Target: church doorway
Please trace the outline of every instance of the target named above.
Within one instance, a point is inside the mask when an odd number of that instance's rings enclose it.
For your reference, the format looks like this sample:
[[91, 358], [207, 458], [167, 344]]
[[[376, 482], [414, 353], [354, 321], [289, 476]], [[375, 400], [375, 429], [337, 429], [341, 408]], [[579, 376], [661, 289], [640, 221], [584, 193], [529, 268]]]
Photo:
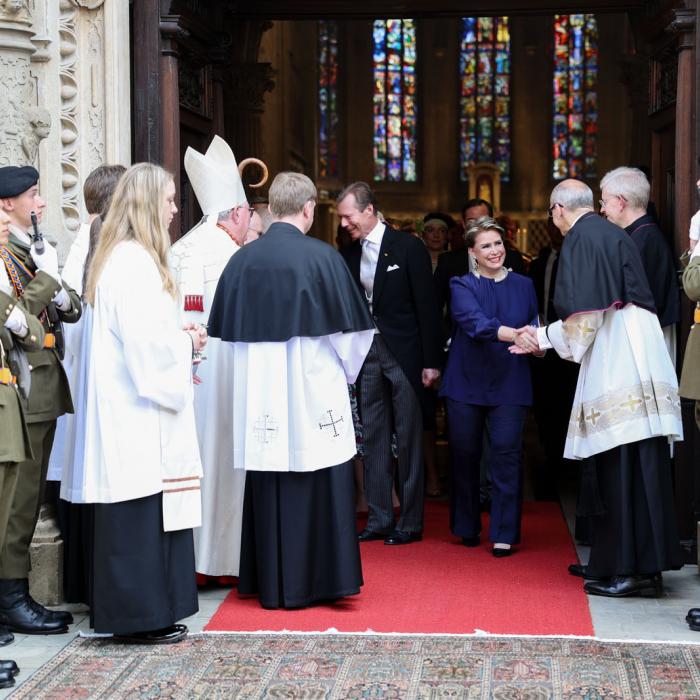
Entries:
[[[472, 163], [491, 162], [498, 167], [485, 189], [497, 198], [497, 211], [515, 221], [513, 240], [527, 258], [535, 258], [547, 241], [545, 212], [551, 188], [564, 173], [585, 177], [595, 189], [602, 174], [620, 164], [646, 166], [652, 179], [652, 197], [667, 236], [680, 254], [692, 210], [698, 143], [695, 120], [695, 2], [644, 2], [640, 0], [590, 1], [573, 23], [559, 2], [538, 0], [525, 7], [513, 1], [456, 3], [451, 0], [395, 2], [283, 3], [262, 0], [244, 8], [235, 2], [205, 3], [194, 0], [146, 0], [131, 4], [135, 159], [161, 161], [176, 174], [182, 204], [177, 230], [185, 233], [201, 216], [181, 165], [188, 145], [203, 151], [215, 133], [230, 141], [238, 158], [262, 157], [273, 174], [285, 169], [303, 170], [318, 182], [321, 196], [315, 235], [332, 243], [335, 237], [334, 195], [345, 182], [360, 179], [374, 183], [384, 215], [410, 230], [429, 211], [444, 211], [459, 220], [461, 206], [470, 195], [482, 192], [468, 171]], [[677, 504], [683, 540], [693, 541], [697, 519], [690, 492], [700, 504], [700, 491], [695, 474], [700, 452], [688, 406], [683, 407], [688, 416], [686, 442], [677, 449], [675, 473]], [[691, 315], [686, 303], [678, 341], [683, 347]], [[397, 27], [386, 22], [400, 20], [400, 54], [396, 40]], [[472, 41], [465, 18], [474, 18]]]

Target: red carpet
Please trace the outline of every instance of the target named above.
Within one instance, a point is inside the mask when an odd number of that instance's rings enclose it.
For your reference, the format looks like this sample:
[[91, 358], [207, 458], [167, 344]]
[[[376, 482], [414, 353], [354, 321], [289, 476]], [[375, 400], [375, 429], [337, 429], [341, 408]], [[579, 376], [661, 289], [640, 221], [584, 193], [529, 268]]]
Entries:
[[524, 506], [522, 543], [513, 556], [501, 559], [493, 558], [488, 542], [474, 549], [462, 546], [449, 532], [447, 502], [427, 502], [424, 541], [410, 545], [389, 547], [378, 541], [361, 544], [364, 584], [360, 594], [335, 603], [298, 610], [264, 610], [255, 598], [240, 599], [235, 590], [231, 591], [207, 626], [205, 631], [324, 631], [332, 627], [342, 632], [362, 631], [416, 633], [473, 633], [476, 629], [496, 634], [556, 634], [593, 635], [593, 629], [586, 597], [582, 589], [582, 580], [568, 575], [567, 565], [576, 561], [575, 551], [558, 504], [545, 502], [526, 502]]

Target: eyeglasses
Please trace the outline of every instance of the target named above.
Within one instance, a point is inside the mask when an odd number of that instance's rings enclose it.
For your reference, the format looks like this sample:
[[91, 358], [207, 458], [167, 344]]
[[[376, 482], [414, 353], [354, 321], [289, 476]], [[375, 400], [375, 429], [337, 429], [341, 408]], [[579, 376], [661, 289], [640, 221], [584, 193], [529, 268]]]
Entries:
[[562, 205], [558, 203], [554, 203], [547, 209], [547, 213], [549, 218], [552, 218], [553, 214], [553, 210], [558, 206], [562, 206]]
[[610, 200], [610, 199], [617, 198], [624, 202], [626, 202], [626, 200], [624, 196], [617, 194], [615, 195], [611, 195], [607, 200], [603, 199], [599, 199], [599, 203], [601, 210], [605, 208]]
[[240, 209], [247, 209], [248, 211], [251, 216], [255, 213], [255, 209], [251, 207], [242, 205], [235, 208]]

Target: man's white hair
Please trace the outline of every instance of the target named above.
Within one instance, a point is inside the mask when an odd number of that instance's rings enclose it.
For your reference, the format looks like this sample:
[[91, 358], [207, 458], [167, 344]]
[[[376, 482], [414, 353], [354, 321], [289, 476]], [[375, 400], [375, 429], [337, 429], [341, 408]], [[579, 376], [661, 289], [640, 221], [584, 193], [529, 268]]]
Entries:
[[602, 179], [600, 183], [601, 190], [605, 189], [609, 195], [619, 195], [635, 208], [646, 210], [648, 205], [650, 194], [650, 184], [645, 174], [640, 169], [629, 167], [619, 167], [608, 172]]
[[589, 186], [581, 181], [569, 179], [557, 184], [552, 191], [550, 198], [550, 204], [559, 204], [566, 209], [571, 211], [583, 208], [590, 209], [594, 209], [593, 193]]

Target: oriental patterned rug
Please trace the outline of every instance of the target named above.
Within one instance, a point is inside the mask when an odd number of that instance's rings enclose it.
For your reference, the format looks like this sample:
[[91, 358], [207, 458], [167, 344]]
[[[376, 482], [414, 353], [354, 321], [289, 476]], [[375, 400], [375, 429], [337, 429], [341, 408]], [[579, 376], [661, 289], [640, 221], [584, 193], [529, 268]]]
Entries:
[[192, 635], [184, 642], [170, 646], [152, 647], [113, 644], [103, 640], [77, 638], [10, 696], [14, 700], [64, 700], [72, 698], [148, 699], [165, 698], [338, 698], [375, 699], [482, 698], [519, 699], [570, 698], [590, 700], [602, 698], [700, 698], [700, 645], [687, 644], [601, 641], [591, 638], [559, 637], [457, 636], [342, 634], [286, 634], [206, 633]]

